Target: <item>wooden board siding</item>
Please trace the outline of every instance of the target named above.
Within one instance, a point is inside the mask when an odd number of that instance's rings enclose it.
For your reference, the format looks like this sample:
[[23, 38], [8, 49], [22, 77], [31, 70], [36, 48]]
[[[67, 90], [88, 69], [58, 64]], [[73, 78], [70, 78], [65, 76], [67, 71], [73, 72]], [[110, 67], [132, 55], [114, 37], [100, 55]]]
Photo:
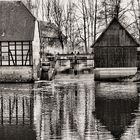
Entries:
[[140, 69], [140, 51], [137, 51], [137, 65], [139, 71]]
[[101, 47], [96, 47], [95, 50], [95, 67], [98, 68], [105, 68], [122, 67], [136, 67], [137, 65], [137, 61], [136, 63], [137, 57], [137, 47], [105, 47], [99, 48]]
[[109, 25], [96, 41], [93, 45], [95, 54], [95, 68], [111, 68], [128, 67], [137, 67], [137, 48], [139, 45], [135, 40], [129, 33], [120, 23], [118, 20], [119, 19], [114, 18], [110, 23]]
[[129, 33], [120, 23], [115, 17], [110, 23], [109, 25], [99, 37], [92, 46], [92, 47], [96, 47], [100, 46], [100, 47], [104, 46], [102, 47], [107, 46], [111, 47], [114, 46], [114, 47], [121, 46], [128, 46], [132, 47], [133, 46], [137, 46], [138, 48], [139, 44], [136, 41]]

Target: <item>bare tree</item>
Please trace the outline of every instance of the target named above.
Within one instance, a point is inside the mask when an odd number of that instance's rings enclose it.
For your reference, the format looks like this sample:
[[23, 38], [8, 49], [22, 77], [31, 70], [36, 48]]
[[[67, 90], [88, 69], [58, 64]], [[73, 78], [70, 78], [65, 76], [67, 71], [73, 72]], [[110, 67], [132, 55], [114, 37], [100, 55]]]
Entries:
[[39, 10], [40, 4], [40, 0], [35, 0], [35, 10], [34, 14], [36, 17], [37, 19], [39, 16]]
[[[79, 11], [81, 14], [80, 22], [81, 24], [78, 23], [77, 25], [81, 40], [82, 40], [84, 44], [85, 52], [87, 53], [89, 52], [89, 48], [94, 37], [93, 30], [94, 17], [93, 14], [94, 16], [93, 12], [94, 14], [93, 8], [93, 4], [92, 2], [94, 1], [90, 0], [87, 2], [84, 0], [79, 0], [79, 2], [81, 6], [77, 6], [79, 9]], [[79, 28], [79, 26], [80, 25], [84, 28]], [[92, 35], [92, 39], [90, 39], [91, 37]], [[92, 32], [90, 30], [91, 28]]]
[[113, 6], [115, 7], [114, 10], [114, 16], [118, 19], [119, 18], [120, 6], [121, 0], [116, 0], [116, 4]]
[[94, 43], [96, 39], [96, 33], [97, 35], [96, 30], [97, 18], [97, 0], [95, 0], [95, 12], [94, 25]]
[[64, 15], [63, 17], [64, 9], [63, 5], [60, 4], [60, 0], [53, 0], [52, 3], [52, 14], [53, 22], [57, 25], [58, 29], [57, 27], [58, 38], [61, 44], [62, 50], [64, 50], [64, 36], [62, 32], [64, 25], [63, 27], [64, 19]]
[[[133, 1], [135, 0], [131, 0], [131, 5], [132, 3], [131, 9], [134, 16], [134, 22], [131, 27], [133, 26], [133, 27], [135, 31], [133, 32], [135, 32], [135, 36], [138, 36], [140, 42], [140, 1], [139, 0]], [[136, 27], [136, 31], [135, 29]], [[137, 31], [137, 35], [136, 33]]]
[[27, 0], [27, 7], [31, 12], [32, 8], [32, 0]]
[[45, 14], [47, 21], [50, 21], [51, 19], [51, 1], [49, 0], [47, 0], [45, 4], [44, 3], [45, 7]]
[[76, 14], [76, 8], [74, 3], [70, 1], [67, 5], [67, 7], [64, 17], [65, 15], [65, 20], [64, 24], [65, 28], [65, 32], [67, 37], [68, 44], [67, 45], [74, 51], [76, 47], [75, 43], [76, 45], [77, 36], [78, 32], [77, 34], [76, 23], [77, 23]]
[[95, 9], [94, 4], [94, 0], [88, 0], [89, 8], [89, 13], [90, 21], [90, 25], [91, 31], [90, 29], [91, 33], [91, 45], [94, 41], [94, 18], [95, 10], [94, 12]]
[[84, 38], [85, 52], [87, 53], [88, 52], [87, 45], [87, 32], [86, 19], [86, 15], [87, 17], [86, 12], [86, 5], [85, 0], [80, 1], [82, 2], [82, 12], [83, 24]]

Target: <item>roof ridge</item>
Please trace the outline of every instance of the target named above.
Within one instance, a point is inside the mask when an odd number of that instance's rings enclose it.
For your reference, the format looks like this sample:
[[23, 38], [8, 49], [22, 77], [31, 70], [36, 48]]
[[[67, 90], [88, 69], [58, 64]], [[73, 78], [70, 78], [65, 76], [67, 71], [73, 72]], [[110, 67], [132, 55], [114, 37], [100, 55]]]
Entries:
[[121, 27], [125, 30], [129, 37], [131, 37], [136, 44], [139, 45], [139, 44], [136, 40], [128, 31], [120, 22], [116, 17], [113, 17], [113, 18], [107, 26], [96, 40], [91, 47], [93, 48], [93, 47], [99, 40], [104, 34], [108, 29], [110, 26], [114, 21], [115, 20], [118, 22]]
[[23, 5], [26, 10], [27, 10], [30, 15], [36, 19], [36, 18], [27, 7], [28, 6], [24, 6], [26, 5], [20, 0], [11, 0], [13, 1], [7, 0], [0, 0], [0, 2], [2, 2], [7, 3], [5, 2], [12, 3], [18, 3]]
[[17, 2], [23, 2], [20, 0], [11, 0], [13, 1], [7, 0], [0, 0], [0, 2], [12, 2], [10, 3]]

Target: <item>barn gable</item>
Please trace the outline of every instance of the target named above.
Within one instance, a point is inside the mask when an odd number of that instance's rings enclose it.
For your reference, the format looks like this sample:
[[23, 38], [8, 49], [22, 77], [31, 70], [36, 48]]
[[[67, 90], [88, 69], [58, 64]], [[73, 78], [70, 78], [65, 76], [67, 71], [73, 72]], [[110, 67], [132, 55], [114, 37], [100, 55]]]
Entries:
[[114, 18], [113, 19], [108, 26], [104, 31], [99, 37], [96, 41], [92, 46], [92, 47], [103, 46], [111, 46], [109, 47], [118, 46], [130, 47], [134, 46], [137, 47], [140, 45], [137, 42], [130, 34], [121, 24], [118, 20], [119, 19]]
[[21, 1], [0, 1], [0, 36], [0, 41], [33, 41], [34, 37], [35, 22], [35, 18], [24, 5]]

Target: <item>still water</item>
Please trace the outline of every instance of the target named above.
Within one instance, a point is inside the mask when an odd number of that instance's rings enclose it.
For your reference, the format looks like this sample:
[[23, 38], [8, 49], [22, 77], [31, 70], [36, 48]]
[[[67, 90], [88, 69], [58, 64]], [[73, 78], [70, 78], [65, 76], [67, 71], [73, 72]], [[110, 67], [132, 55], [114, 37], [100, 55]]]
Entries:
[[140, 105], [139, 101], [140, 83], [121, 83], [115, 82], [111, 83], [99, 82], [94, 82], [92, 75], [86, 75], [77, 77], [73, 77], [63, 76], [59, 75], [61, 76], [57, 76], [55, 80], [50, 82], [40, 82], [33, 84], [0, 84], [0, 140], [140, 140]]

